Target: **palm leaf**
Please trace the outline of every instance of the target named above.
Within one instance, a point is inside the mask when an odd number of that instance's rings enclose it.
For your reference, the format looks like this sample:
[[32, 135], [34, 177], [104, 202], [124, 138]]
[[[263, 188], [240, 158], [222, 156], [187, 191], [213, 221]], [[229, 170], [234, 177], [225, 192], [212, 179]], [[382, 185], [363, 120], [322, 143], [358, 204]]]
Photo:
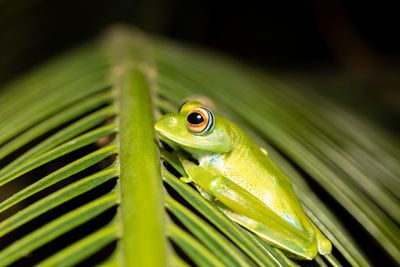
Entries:
[[[210, 266], [294, 266], [308, 263], [290, 260], [281, 252], [230, 220], [196, 190], [178, 179], [186, 174], [174, 156], [163, 148], [158, 152], [153, 130], [153, 118], [167, 112], [175, 112], [182, 101], [195, 95], [208, 96], [217, 106], [219, 113], [236, 122], [261, 146], [267, 148], [272, 158], [290, 177], [307, 214], [329, 238], [334, 246], [334, 254], [313, 260], [314, 265], [343, 265], [366, 266], [371, 264], [359, 245], [358, 237], [350, 234], [343, 219], [322, 200], [328, 195], [353, 217], [396, 262], [400, 263], [399, 198], [399, 150], [395, 140], [382, 130], [307, 89], [299, 93], [296, 84], [284, 83], [234, 61], [196, 49], [184, 48], [161, 40], [118, 28], [104, 38], [85, 45], [54, 60], [1, 88], [0, 93], [0, 193], [0, 266], [10, 265], [70, 266], [78, 263], [131, 266], [191, 265]], [[311, 181], [324, 189], [318, 191], [308, 185]], [[164, 163], [160, 166], [160, 155]]]

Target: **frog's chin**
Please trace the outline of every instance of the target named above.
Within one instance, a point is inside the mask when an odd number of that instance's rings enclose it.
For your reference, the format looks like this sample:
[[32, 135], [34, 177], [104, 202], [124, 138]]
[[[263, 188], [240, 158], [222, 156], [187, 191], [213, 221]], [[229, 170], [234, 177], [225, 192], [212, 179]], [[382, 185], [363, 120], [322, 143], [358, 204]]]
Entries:
[[177, 137], [161, 131], [157, 131], [160, 137], [160, 139], [169, 145], [172, 143], [172, 146], [176, 146], [190, 154], [196, 159], [208, 154], [211, 152], [206, 149], [197, 147], [195, 146], [190, 142], [188, 142]]

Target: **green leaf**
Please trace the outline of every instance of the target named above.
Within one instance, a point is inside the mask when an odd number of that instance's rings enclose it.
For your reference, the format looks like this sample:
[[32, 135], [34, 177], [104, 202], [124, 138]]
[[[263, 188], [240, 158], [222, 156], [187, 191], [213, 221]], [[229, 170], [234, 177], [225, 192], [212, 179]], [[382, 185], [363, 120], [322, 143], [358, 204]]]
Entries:
[[90, 190], [104, 182], [112, 178], [117, 176], [117, 172], [115, 167], [113, 167], [97, 173], [72, 184], [44, 198], [43, 198], [14, 215], [1, 222], [0, 227], [0, 237], [15, 229], [21, 225], [51, 209], [58, 206], [75, 197], [81, 194]]
[[134, 40], [131, 36], [123, 34], [114, 40], [112, 49], [115, 63], [120, 68], [114, 79], [118, 80], [114, 88], [117, 90], [120, 115], [119, 120], [120, 135], [118, 136], [120, 153], [119, 161], [120, 165], [121, 231], [121, 246], [119, 258], [125, 266], [160, 266], [166, 264], [166, 246], [167, 242], [165, 234], [162, 188], [162, 181], [160, 171], [159, 155], [154, 138], [153, 123], [153, 110], [150, 92], [152, 83], [144, 66], [147, 62], [141, 53], [145, 44], [140, 44], [140, 40]]
[[[375, 248], [388, 261], [400, 262], [400, 201], [398, 195], [400, 188], [400, 146], [398, 140], [383, 130], [309, 88], [305, 88], [290, 77], [271, 76], [227, 58], [174, 44], [123, 28], [114, 28], [103, 38], [85, 45], [32, 70], [0, 89], [0, 219], [0, 266], [16, 264], [47, 266], [72, 266], [90, 258], [101, 258], [100, 250], [113, 242], [118, 243], [111, 256], [98, 264], [105, 266], [186, 266], [193, 263], [202, 266], [339, 266], [344, 265], [369, 266], [371, 258], [360, 247]], [[158, 144], [153, 129], [154, 118], [166, 112], [176, 112], [178, 106], [188, 98], [208, 96], [216, 106], [216, 112], [238, 124], [257, 144], [267, 149], [272, 159], [290, 178], [306, 213], [334, 244], [333, 255], [317, 256], [311, 263], [289, 259], [283, 252], [273, 247], [259, 237], [233, 222], [197, 191], [179, 180], [185, 173], [177, 159], [162, 144]], [[69, 234], [93, 219], [103, 222], [97, 230], [82, 230], [74, 241], [65, 241]], [[363, 228], [367, 235], [357, 236], [348, 229], [348, 220]], [[83, 196], [86, 200], [67, 210], [68, 203], [74, 203]], [[348, 212], [346, 216], [334, 209], [338, 204]], [[54, 245], [54, 251], [48, 252], [40, 248]], [[158, 146], [165, 166], [160, 167]], [[105, 212], [117, 206], [117, 214]], [[366, 238], [371, 244], [359, 246]], [[336, 203], [323, 203], [328, 198]]]
[[117, 194], [114, 192], [104, 196], [96, 200], [68, 213], [61, 217], [47, 224], [14, 243], [10, 246], [0, 252], [0, 266], [8, 265], [20, 257], [29, 253], [40, 246], [52, 240], [79, 225], [87, 221], [111, 207], [117, 204]]
[[168, 226], [169, 234], [172, 240], [178, 244], [189, 256], [198, 266], [226, 266], [213, 255], [211, 251], [207, 250], [204, 246], [191, 236], [180, 228], [175, 225], [171, 223]]
[[[16, 101], [7, 97], [2, 98], [3, 102], [13, 101], [14, 105], [6, 105], [0, 104], [4, 108], [0, 115], [1, 118], [6, 118], [0, 125], [0, 144], [7, 140], [18, 133], [32, 126], [51, 115], [62, 110], [76, 101], [84, 98], [109, 85], [105, 79], [107, 69], [103, 68], [94, 71], [82, 69], [81, 72], [71, 76], [64, 80], [60, 77], [57, 82], [49, 83], [44, 79], [43, 84], [38, 81], [32, 81], [39, 83], [24, 87], [24, 84], [18, 85], [25, 90], [18, 89], [17, 95], [21, 101]], [[59, 81], [63, 81], [64, 84], [58, 84]], [[10, 90], [9, 87], [4, 90]], [[17, 109], [21, 107], [25, 107], [22, 109]]]
[[25, 163], [19, 166], [11, 172], [5, 174], [0, 180], [0, 186], [26, 173], [31, 170], [51, 161], [70, 152], [85, 146], [94, 142], [103, 137], [115, 132], [116, 130], [116, 124], [111, 124], [99, 128], [89, 132], [83, 135], [69, 141], [58, 147], [57, 147], [38, 157], [34, 157]]
[[[43, 178], [31, 185], [23, 189], [6, 200], [0, 204], [0, 212], [14, 205], [28, 197], [48, 187], [57, 182], [81, 171], [96, 163], [113, 154], [117, 152], [116, 145], [112, 145], [98, 150], [67, 165]], [[1, 222], [0, 229], [1, 229], [2, 224]]]
[[[86, 113], [87, 112], [107, 103], [112, 100], [112, 94], [109, 92], [104, 92], [87, 99], [85, 99], [81, 102], [55, 115], [55, 116], [43, 121], [26, 132], [2, 146], [0, 153], [0, 159], [13, 152], [20, 147], [30, 142], [41, 135], [69, 121]], [[2, 168], [2, 173], [4, 170]], [[15, 166], [15, 160], [14, 163]]]
[[52, 266], [71, 266], [79, 262], [94, 253], [113, 240], [117, 237], [118, 231], [118, 226], [114, 223], [112, 223], [107, 226], [82, 239], [70, 246], [46, 259], [45, 261], [39, 263], [37, 266], [43, 267]]
[[71, 138], [76, 136], [102, 122], [115, 113], [113, 107], [107, 107], [88, 116], [67, 127], [48, 138], [43, 142], [28, 151], [21, 156], [3, 169], [0, 174], [6, 176], [12, 171], [19, 168], [15, 166], [23, 166], [30, 159], [34, 158], [39, 155], [58, 145], [63, 143]]
[[170, 197], [166, 197], [166, 207], [203, 243], [207, 246], [209, 250], [213, 251], [223, 263], [227, 266], [252, 266], [253, 264], [248, 258], [232, 245], [224, 237], [211, 227], [195, 215], [182, 205]]

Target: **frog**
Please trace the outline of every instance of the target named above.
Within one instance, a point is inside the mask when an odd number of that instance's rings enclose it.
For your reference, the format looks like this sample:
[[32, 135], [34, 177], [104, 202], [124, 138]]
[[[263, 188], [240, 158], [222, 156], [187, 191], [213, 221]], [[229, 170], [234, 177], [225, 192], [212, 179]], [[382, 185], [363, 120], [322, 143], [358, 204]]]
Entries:
[[262, 148], [252, 141], [241, 128], [231, 121], [221, 116], [216, 115], [211, 109], [196, 101], [186, 101], [179, 109], [177, 113], [167, 113], [155, 123], [154, 128], [161, 140], [172, 146], [178, 151], [177, 156], [188, 177], [182, 180], [188, 183], [193, 182], [202, 195], [213, 203], [232, 220], [257, 235], [271, 245], [280, 249], [291, 258], [302, 260], [312, 260], [318, 253], [324, 255], [331, 253], [332, 247], [331, 243], [305, 213], [300, 202], [295, 193], [290, 179], [284, 174], [270, 158], [266, 149]]

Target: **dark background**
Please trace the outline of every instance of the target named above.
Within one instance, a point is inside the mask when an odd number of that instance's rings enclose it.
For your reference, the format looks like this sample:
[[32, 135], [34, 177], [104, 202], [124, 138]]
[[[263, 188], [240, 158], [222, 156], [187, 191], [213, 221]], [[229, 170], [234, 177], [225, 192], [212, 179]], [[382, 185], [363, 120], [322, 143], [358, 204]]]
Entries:
[[135, 25], [147, 32], [160, 35], [183, 42], [199, 45], [235, 57], [266, 70], [285, 79], [294, 79], [320, 91], [383, 125], [395, 133], [399, 134], [400, 86], [400, 49], [398, 9], [394, 1], [346, 1], [336, 0], [260, 1], [228, 1], [196, 0], [192, 1], [174, 0], [123, 0], [119, 1], [93, 0], [76, 1], [58, 0], [0, 0], [0, 84], [4, 83], [28, 69], [63, 51], [101, 34], [107, 26], [119, 22]]

